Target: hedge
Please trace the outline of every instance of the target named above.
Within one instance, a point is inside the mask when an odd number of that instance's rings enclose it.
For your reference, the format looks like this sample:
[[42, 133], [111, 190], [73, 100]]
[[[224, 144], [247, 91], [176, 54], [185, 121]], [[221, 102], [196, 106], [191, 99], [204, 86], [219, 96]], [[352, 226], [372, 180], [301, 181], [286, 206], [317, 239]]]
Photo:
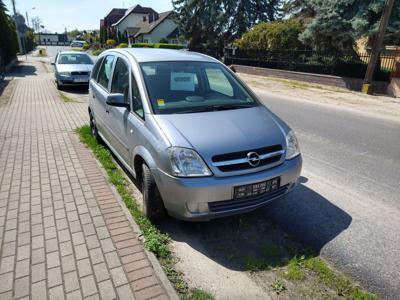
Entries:
[[164, 43], [136, 43], [131, 45], [133, 46], [131, 47], [138, 48], [156, 48], [173, 49], [177, 49], [177, 50], [186, 48], [186, 46], [185, 45], [181, 45]]

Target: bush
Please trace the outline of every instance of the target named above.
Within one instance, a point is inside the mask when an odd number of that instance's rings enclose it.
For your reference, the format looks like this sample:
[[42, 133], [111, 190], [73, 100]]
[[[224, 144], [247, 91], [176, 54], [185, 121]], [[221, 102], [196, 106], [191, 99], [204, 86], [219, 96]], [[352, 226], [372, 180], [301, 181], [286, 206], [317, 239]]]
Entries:
[[99, 55], [104, 51], [106, 50], [104, 49], [94, 49], [96, 50], [92, 50], [92, 55], [94, 56], [98, 56]]
[[126, 43], [121, 43], [115, 48], [128, 48], [128, 44]]
[[164, 43], [136, 43], [132, 45], [132, 47], [139, 48], [156, 48], [173, 49], [177, 49], [177, 50], [186, 48], [186, 46], [185, 45], [181, 45]]
[[82, 48], [84, 50], [89, 50], [90, 46], [88, 43], [85, 43]]
[[186, 46], [184, 45], [173, 44], [165, 43], [157, 43], [153, 46], [156, 48], [172, 49], [176, 49], [177, 50], [186, 48]]
[[133, 47], [138, 48], [154, 48], [154, 44], [152, 43], [135, 43], [131, 46]]
[[6, 64], [13, 59], [18, 51], [18, 42], [14, 22], [11, 17], [4, 12], [5, 11], [0, 10], [0, 67], [2, 64]]
[[106, 42], [106, 45], [110, 47], [114, 47], [116, 45], [116, 41], [112, 39], [108, 39]]
[[267, 23], [261, 23], [253, 27], [250, 31], [246, 33], [239, 39], [234, 42], [234, 44], [241, 49], [265, 49], [276, 50], [280, 49], [293, 50], [303, 48], [305, 47], [299, 39], [299, 35], [303, 32], [303, 28], [301, 24], [294, 20], [285, 20], [283, 21], [278, 21]]

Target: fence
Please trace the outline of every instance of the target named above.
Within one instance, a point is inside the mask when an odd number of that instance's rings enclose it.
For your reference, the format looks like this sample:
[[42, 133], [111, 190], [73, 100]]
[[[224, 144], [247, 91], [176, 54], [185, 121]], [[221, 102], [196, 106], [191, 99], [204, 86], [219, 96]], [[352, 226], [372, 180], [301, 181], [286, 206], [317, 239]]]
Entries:
[[[370, 57], [370, 53], [360, 53], [346, 54], [338, 53], [334, 54], [330, 53], [324, 53], [308, 50], [270, 50], [248, 49], [241, 49], [225, 48], [224, 61], [227, 64], [235, 64], [265, 68], [286, 70], [348, 77], [359, 78], [364, 78], [364, 77]], [[383, 80], [388, 81], [390, 78], [390, 73], [395, 71], [396, 65], [396, 61], [400, 61], [400, 52], [390, 53], [390, 54], [385, 53], [381, 54], [379, 66], [374, 75], [374, 80]]]
[[39, 41], [38, 40], [37, 45], [48, 46], [69, 46], [70, 44], [70, 42], [58, 42], [46, 41], [48, 42], [44, 41]]

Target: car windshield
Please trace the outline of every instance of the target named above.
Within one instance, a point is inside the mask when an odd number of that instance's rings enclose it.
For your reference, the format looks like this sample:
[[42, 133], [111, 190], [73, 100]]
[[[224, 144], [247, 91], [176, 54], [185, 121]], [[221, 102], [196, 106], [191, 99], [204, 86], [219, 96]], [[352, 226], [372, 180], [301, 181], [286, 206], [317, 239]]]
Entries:
[[191, 113], [245, 108], [258, 106], [258, 102], [250, 95], [242, 84], [222, 65], [218, 63], [198, 62], [183, 62], [151, 62], [141, 63], [141, 67], [147, 89], [153, 109], [155, 114]]
[[58, 60], [58, 64], [93, 64], [93, 63], [89, 56], [85, 54], [81, 54], [77, 53], [78, 54], [60, 54], [60, 56]]

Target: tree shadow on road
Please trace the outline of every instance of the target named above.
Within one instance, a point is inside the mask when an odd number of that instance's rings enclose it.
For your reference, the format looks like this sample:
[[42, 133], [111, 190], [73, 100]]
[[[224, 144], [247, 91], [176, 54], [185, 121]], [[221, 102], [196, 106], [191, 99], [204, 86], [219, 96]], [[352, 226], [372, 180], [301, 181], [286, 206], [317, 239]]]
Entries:
[[286, 264], [293, 256], [300, 255], [307, 253], [319, 254], [321, 248], [343, 231], [348, 228], [352, 221], [351, 216], [308, 187], [303, 184], [307, 180], [303, 177], [303, 182], [291, 193], [284, 198], [274, 202], [259, 210], [246, 214], [213, 220], [209, 222], [202, 222], [189, 223], [167, 218], [158, 224], [159, 228], [170, 235], [172, 240], [186, 243], [204, 255], [227, 268], [234, 270], [248, 270], [251, 263], [256, 264], [261, 262], [269, 267], [281, 266]]

